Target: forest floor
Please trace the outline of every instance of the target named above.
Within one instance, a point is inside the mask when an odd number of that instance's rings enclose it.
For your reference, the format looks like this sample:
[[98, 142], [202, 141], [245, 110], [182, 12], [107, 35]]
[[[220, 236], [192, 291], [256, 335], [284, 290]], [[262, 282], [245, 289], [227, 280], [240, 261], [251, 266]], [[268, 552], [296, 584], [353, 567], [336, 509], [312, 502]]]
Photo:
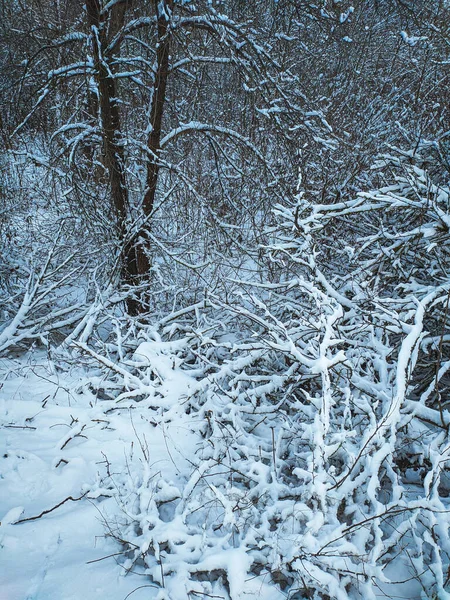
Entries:
[[[124, 528], [115, 526], [127, 518], [121, 483], [125, 475], [134, 482], [147, 463], [154, 472], [162, 472], [165, 479], [179, 484], [192, 468], [190, 460], [199, 441], [190, 416], [181, 411], [178, 418], [153, 420], [152, 409], [142, 401], [132, 411], [95, 395], [90, 384], [99, 375], [72, 361], [59, 367], [42, 351], [31, 351], [26, 354], [0, 360], [0, 600], [140, 600], [166, 597], [160, 587], [152, 583], [139, 564], [127, 569], [120, 543], [114, 533]], [[290, 597], [256, 576], [247, 581], [240, 597], [273, 600]], [[184, 382], [174, 377], [172, 389], [166, 390], [171, 403], [182, 400]], [[396, 586], [394, 595], [380, 593], [380, 597], [417, 598], [417, 590]], [[178, 600], [185, 600], [181, 591]]]
[[113, 497], [102, 497], [98, 489], [108, 470], [114, 479], [114, 473], [128, 468], [132, 478], [134, 465], [144, 461], [143, 450], [152, 465], [164, 471], [166, 477], [177, 477], [186, 464], [184, 457], [190, 454], [187, 446], [193, 442], [186, 423], [173, 421], [170, 425], [155, 427], [149, 424], [148, 409], [129, 411], [114, 410], [108, 413], [109, 407], [89, 390], [89, 380], [83, 368], [72, 366], [62, 373], [43, 353], [31, 353], [16, 359], [0, 359], [3, 385], [0, 390], [0, 559], [0, 600], [91, 600], [95, 599], [124, 600], [128, 597], [138, 600], [155, 597], [157, 591], [149, 587], [149, 581], [139, 573], [127, 572], [114, 555], [120, 555], [120, 544], [105, 534], [116, 518], [120, 518], [121, 508]]

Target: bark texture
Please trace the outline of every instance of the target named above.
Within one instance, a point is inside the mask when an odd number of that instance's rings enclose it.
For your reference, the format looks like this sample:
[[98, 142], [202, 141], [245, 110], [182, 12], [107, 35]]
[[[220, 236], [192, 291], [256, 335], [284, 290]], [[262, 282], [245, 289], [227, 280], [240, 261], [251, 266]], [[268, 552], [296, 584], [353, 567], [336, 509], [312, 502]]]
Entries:
[[[130, 4], [127, 0], [117, 3], [108, 11], [102, 11], [102, 6], [100, 0], [86, 0], [86, 6], [88, 22], [91, 32], [92, 45], [99, 98], [99, 107], [102, 129], [104, 156], [104, 163], [108, 173], [112, 204], [115, 214], [117, 235], [119, 243], [123, 250], [121, 277], [125, 283], [132, 285], [137, 282], [139, 274], [137, 267], [136, 252], [132, 244], [125, 242], [126, 226], [129, 201], [125, 170], [124, 150], [119, 107], [117, 101], [116, 81], [114, 77], [114, 56], [120, 52], [120, 47], [115, 46], [113, 54], [108, 55], [108, 40], [118, 32], [124, 23], [127, 8]], [[131, 299], [128, 303], [128, 309], [131, 314], [136, 314], [139, 310], [137, 303]]]

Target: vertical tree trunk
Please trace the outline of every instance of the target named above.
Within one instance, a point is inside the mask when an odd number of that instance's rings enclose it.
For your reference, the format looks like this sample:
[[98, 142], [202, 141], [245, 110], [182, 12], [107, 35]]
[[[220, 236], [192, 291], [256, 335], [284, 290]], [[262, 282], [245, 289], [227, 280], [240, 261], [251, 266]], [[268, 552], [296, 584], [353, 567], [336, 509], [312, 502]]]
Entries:
[[105, 15], [101, 13], [100, 0], [86, 0], [88, 20], [91, 30], [93, 51], [99, 98], [99, 103], [103, 140], [105, 165], [108, 171], [111, 188], [111, 196], [116, 215], [118, 229], [122, 234], [127, 214], [128, 196], [125, 177], [124, 166], [123, 146], [121, 141], [120, 118], [116, 95], [116, 86], [112, 74], [110, 66], [104, 53], [107, 46]]
[[[93, 50], [99, 97], [99, 105], [104, 146], [105, 162], [110, 182], [112, 202], [115, 211], [119, 240], [123, 244], [128, 207], [128, 193], [125, 176], [124, 157], [119, 109], [116, 98], [117, 94], [112, 57], [106, 55], [107, 42], [117, 33], [124, 22], [128, 0], [116, 3], [108, 13], [103, 13], [101, 0], [86, 0], [88, 22], [91, 29]], [[159, 153], [169, 65], [170, 37], [169, 25], [174, 5], [174, 0], [154, 0], [157, 22], [156, 70], [150, 105], [150, 131], [147, 142], [149, 153], [146, 178], [146, 187], [143, 203], [143, 212], [145, 217], [149, 217], [153, 210], [159, 172], [158, 158]], [[134, 241], [124, 244], [122, 279], [131, 285], [139, 283], [143, 276], [149, 274], [150, 266], [149, 258], [143, 246]], [[144, 310], [137, 301], [129, 300], [128, 309], [131, 314], [136, 314]]]
[[[123, 24], [128, 0], [115, 4], [108, 13], [102, 11], [101, 0], [86, 0], [87, 17], [91, 32], [93, 53], [99, 98], [99, 106], [102, 128], [105, 166], [108, 172], [112, 203], [114, 209], [119, 243], [123, 247], [128, 211], [128, 192], [125, 174], [124, 153], [116, 85], [113, 75], [114, 71], [111, 58], [106, 55], [106, 50], [108, 43], [108, 38], [114, 35]], [[122, 280], [130, 284], [135, 283], [138, 274], [136, 260], [133, 247], [123, 248]], [[137, 312], [136, 302], [129, 300], [128, 309], [133, 314]]]
[[[161, 132], [165, 101], [169, 66], [170, 36], [168, 29], [174, 6], [174, 0], [154, 0], [155, 9], [157, 17], [157, 30], [158, 36], [157, 41], [156, 64], [157, 65], [151, 99], [150, 114], [150, 130], [147, 142], [149, 153], [146, 180], [146, 189], [143, 201], [143, 212], [145, 217], [149, 217], [153, 211], [159, 172], [159, 166], [157, 161], [160, 151]], [[142, 247], [138, 247], [136, 252], [137, 272], [141, 275], [149, 272], [150, 265], [148, 256]]]
[[[155, 76], [154, 86], [150, 111], [150, 131], [147, 143], [150, 152], [158, 156], [160, 149], [161, 132], [166, 92], [169, 63], [170, 41], [170, 34], [168, 31], [169, 20], [172, 13], [174, 4], [173, 0], [166, 0], [162, 2], [155, 1], [157, 13], [158, 33], [157, 60], [157, 70]], [[157, 161], [149, 160], [147, 168], [147, 187], [143, 203], [144, 211], [147, 217], [153, 209], [159, 169]]]

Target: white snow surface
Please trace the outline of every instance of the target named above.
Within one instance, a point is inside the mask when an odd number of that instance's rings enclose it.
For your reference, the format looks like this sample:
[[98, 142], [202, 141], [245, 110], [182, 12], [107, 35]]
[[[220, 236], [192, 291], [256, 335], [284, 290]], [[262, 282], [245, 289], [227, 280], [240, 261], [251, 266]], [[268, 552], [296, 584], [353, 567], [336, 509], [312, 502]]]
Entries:
[[[107, 474], [112, 475], [107, 481], [123, 481], [124, 474], [131, 480], [137, 480], [142, 472], [151, 472], [174, 485], [161, 484], [157, 496], [169, 495], [192, 470], [189, 459], [199, 441], [192, 422], [196, 417], [171, 412], [170, 422], [156, 421], [154, 403], [137, 402], [134, 409], [120, 408], [120, 403], [98, 398], [90, 391], [89, 380], [99, 374], [86, 372], [84, 367], [73, 362], [61, 371], [43, 352], [32, 351], [24, 356], [0, 359], [0, 600], [144, 600], [169, 598], [165, 590], [151, 581], [140, 565], [127, 570], [120, 543], [107, 535], [124, 516], [126, 501], [120, 505], [114, 492], [102, 486]], [[275, 600], [286, 596], [259, 579], [246, 577], [248, 558], [237, 550], [208, 558], [210, 568], [226, 566], [233, 577], [231, 585], [233, 597]], [[174, 377], [166, 382], [167, 397], [182, 399], [185, 392], [186, 378]], [[186, 590], [171, 587], [170, 598], [177, 600], [187, 599]], [[140, 360], [154, 360], [156, 355], [143, 345], [140, 349]], [[162, 360], [159, 365], [159, 373], [170, 367]]]
[[[95, 497], [101, 480], [107, 472], [107, 460], [115, 471], [138, 468], [143, 461], [139, 440], [147, 445], [151, 466], [164, 473], [165, 478], [177, 478], [187, 465], [185, 458], [192, 450], [195, 439], [190, 433], [188, 422], [180, 420], [167, 425], [154, 427], [148, 422], [148, 408], [137, 409], [132, 413], [119, 410], [105, 414], [111, 403], [97, 399], [88, 389], [86, 375], [82, 368], [72, 368], [69, 372], [61, 373], [42, 355], [31, 354], [21, 359], [0, 359], [3, 384], [0, 391], [0, 594], [1, 600], [85, 600], [96, 599], [123, 600], [130, 595], [135, 600], [156, 597], [157, 591], [142, 574], [127, 573], [114, 556], [101, 560], [105, 556], [120, 553], [121, 548], [115, 541], [105, 536], [105, 519], [112, 522], [121, 509], [113, 498]], [[69, 497], [76, 499], [85, 494], [81, 500], [69, 500], [51, 512], [38, 519], [16, 524], [17, 520], [35, 516], [54, 507]]]

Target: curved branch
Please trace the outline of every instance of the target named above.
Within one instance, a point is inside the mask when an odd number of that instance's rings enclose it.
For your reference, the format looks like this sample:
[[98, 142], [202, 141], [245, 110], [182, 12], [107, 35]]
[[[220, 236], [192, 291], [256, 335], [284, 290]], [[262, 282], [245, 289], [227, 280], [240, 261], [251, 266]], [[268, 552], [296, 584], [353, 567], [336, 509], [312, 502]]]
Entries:
[[210, 133], [216, 133], [224, 135], [233, 139], [241, 143], [251, 150], [265, 165], [267, 162], [259, 151], [249, 139], [235, 131], [228, 128], [201, 122], [192, 121], [186, 124], [183, 124], [169, 132], [160, 142], [160, 148], [162, 149], [181, 135], [187, 133], [195, 132]]

